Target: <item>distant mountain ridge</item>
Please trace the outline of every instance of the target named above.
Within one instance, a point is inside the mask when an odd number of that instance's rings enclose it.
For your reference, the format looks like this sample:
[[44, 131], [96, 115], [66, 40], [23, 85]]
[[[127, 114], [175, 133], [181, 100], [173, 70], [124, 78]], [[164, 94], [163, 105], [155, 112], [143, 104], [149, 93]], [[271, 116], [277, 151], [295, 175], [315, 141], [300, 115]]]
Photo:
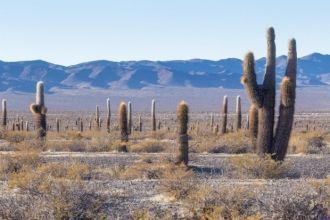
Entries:
[[[98, 88], [104, 89], [113, 88], [142, 89], [146, 87], [167, 87], [171, 86], [182, 87], [211, 88], [218, 88], [241, 89], [240, 78], [242, 74], [242, 60], [234, 58], [229, 58], [215, 61], [199, 59], [187, 60], [157, 61], [150, 61], [146, 60], [138, 61], [127, 61], [117, 62], [102, 60], [87, 62], [71, 66], [65, 66], [57, 65], [40, 60], [31, 61], [9, 62], [0, 61], [0, 74], [1, 80], [0, 87], [0, 91], [35, 92], [35, 82], [39, 80], [44, 81], [48, 92], [55, 91], [59, 89]], [[297, 82], [299, 87], [314, 86], [330, 86], [330, 55], [325, 55], [318, 53], [314, 53], [298, 59], [298, 71]], [[277, 82], [278, 84], [285, 71], [286, 65], [286, 56], [279, 56], [277, 59]], [[264, 72], [265, 58], [256, 60], [256, 71], [258, 75], [258, 79], [262, 80]]]

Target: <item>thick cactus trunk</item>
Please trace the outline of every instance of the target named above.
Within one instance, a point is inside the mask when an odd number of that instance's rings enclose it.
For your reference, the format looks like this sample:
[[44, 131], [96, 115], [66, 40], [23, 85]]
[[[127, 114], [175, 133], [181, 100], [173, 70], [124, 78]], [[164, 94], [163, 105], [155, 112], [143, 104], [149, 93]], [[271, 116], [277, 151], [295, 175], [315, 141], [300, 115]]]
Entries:
[[96, 126], [97, 130], [99, 130], [101, 126], [100, 123], [100, 119], [99, 106], [96, 106], [95, 118]]
[[188, 129], [188, 120], [189, 120], [188, 116], [189, 108], [188, 110], [188, 105], [183, 101], [181, 102], [180, 102], [177, 108], [177, 123], [178, 143], [178, 151], [176, 163], [179, 164], [183, 162], [186, 166], [188, 163], [188, 159], [189, 161], [188, 154], [188, 137], [187, 133]]
[[225, 134], [227, 131], [227, 121], [228, 105], [228, 98], [229, 97], [225, 96], [223, 98], [222, 112], [221, 114], [222, 118], [221, 123], [222, 121], [221, 128], [221, 134]]

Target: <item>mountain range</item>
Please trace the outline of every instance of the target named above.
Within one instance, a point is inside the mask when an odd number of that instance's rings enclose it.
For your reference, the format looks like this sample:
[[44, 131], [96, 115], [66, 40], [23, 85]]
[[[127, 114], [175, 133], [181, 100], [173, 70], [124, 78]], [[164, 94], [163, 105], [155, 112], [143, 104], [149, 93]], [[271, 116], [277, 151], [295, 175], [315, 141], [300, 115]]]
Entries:
[[[0, 61], [0, 74], [1, 80], [0, 87], [0, 91], [29, 92], [35, 92], [35, 82], [39, 80], [45, 81], [46, 91], [51, 93], [61, 89], [99, 88], [102, 89], [115, 88], [126, 89], [143, 89], [149, 87], [171, 87], [216, 88], [241, 89], [240, 78], [242, 74], [242, 60], [235, 58], [229, 58], [216, 61], [200, 59], [163, 61], [150, 61], [146, 60], [138, 61], [127, 61], [117, 62], [102, 60], [87, 62], [70, 66], [63, 66], [54, 64], [40, 60], [31, 61], [9, 62]], [[318, 53], [314, 53], [298, 59], [297, 85], [300, 87], [315, 86], [330, 86], [330, 55], [325, 55]], [[281, 78], [285, 72], [287, 56], [279, 56], [277, 59], [277, 83], [279, 84]], [[265, 58], [256, 60], [256, 70], [259, 82], [263, 78], [265, 62]]]

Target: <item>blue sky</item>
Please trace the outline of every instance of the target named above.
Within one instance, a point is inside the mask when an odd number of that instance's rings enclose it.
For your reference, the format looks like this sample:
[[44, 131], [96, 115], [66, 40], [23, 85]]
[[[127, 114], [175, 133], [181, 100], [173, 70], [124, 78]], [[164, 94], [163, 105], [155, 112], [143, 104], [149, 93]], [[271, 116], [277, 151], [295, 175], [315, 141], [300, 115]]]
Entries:
[[103, 59], [119, 61], [124, 60], [139, 60], [143, 59], [160, 60], [202, 58], [216, 60], [223, 58], [232, 57], [242, 58], [248, 50], [254, 51], [257, 58], [265, 55], [265, 31], [267, 27], [274, 26], [276, 32], [277, 54], [287, 54], [287, 40], [293, 37], [297, 38], [298, 55], [302, 56], [313, 52], [330, 53], [330, 1], [326, 0], [311, 1], [287, 0], [268, 1], [260, 0], [163, 0], [46, 0], [0, 0], [0, 60], [10, 61], [42, 59], [59, 64], [68, 65], [92, 60]]

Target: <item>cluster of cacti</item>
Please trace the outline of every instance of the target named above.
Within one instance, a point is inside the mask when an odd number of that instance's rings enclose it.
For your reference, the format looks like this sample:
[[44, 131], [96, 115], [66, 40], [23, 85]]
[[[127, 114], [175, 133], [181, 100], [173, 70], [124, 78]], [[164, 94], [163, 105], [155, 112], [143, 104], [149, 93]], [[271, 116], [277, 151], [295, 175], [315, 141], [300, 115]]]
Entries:
[[297, 62], [296, 43], [294, 39], [290, 40], [289, 43], [288, 62], [286, 72], [281, 84], [281, 93], [279, 115], [277, 127], [274, 134], [274, 115], [276, 88], [275, 72], [276, 62], [275, 34], [273, 28], [269, 28], [267, 34], [267, 48], [266, 69], [264, 79], [262, 85], [257, 85], [256, 74], [254, 68], [255, 63], [253, 53], [250, 52], [246, 54], [243, 67], [244, 73], [241, 80], [244, 85], [253, 105], [258, 109], [258, 129], [256, 146], [259, 154], [262, 155], [269, 152], [275, 160], [283, 160], [285, 156], [292, 127], [294, 111], [296, 80], [296, 70]]
[[46, 127], [47, 129], [46, 122], [46, 118], [47, 108], [45, 107], [44, 96], [44, 86], [43, 82], [39, 81], [37, 84], [36, 89], [36, 102], [30, 105], [30, 109], [31, 111], [35, 116], [35, 127], [37, 131], [37, 136], [40, 138], [42, 138], [46, 136], [46, 131], [47, 133]]
[[178, 152], [176, 162], [178, 164], [183, 162], [186, 166], [188, 163], [188, 159], [189, 161], [188, 154], [189, 147], [188, 144], [188, 133], [187, 135], [188, 128], [188, 124], [189, 116], [188, 118], [189, 109], [187, 103], [183, 101], [181, 101], [177, 107], [177, 123], [178, 143]]

